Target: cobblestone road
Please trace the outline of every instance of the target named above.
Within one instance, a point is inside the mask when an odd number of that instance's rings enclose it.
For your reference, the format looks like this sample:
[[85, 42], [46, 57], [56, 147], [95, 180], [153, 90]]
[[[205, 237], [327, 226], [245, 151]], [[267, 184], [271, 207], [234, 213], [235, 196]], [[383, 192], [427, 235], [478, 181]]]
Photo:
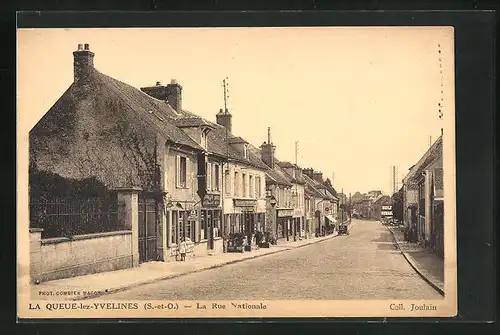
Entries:
[[219, 300], [242, 299], [270, 300], [277, 299], [327, 299], [331, 300], [350, 299], [443, 299], [438, 293], [416, 274], [395, 246], [390, 232], [378, 222], [370, 221], [357, 221], [350, 235], [336, 237], [319, 243], [288, 251], [168, 280], [161, 281], [109, 295], [103, 296], [99, 299], [136, 299]]

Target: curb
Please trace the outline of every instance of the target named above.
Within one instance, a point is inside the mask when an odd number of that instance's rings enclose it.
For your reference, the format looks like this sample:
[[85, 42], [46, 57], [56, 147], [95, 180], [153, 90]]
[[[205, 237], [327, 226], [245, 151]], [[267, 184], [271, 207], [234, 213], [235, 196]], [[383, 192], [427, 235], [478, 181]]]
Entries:
[[245, 261], [279, 253], [323, 242], [331, 239], [338, 236], [333, 234], [332, 236], [321, 240], [315, 241], [308, 243], [295, 247], [285, 247], [282, 249], [270, 252], [265, 254], [257, 255], [246, 258], [238, 259], [209, 266], [198, 269], [185, 272], [168, 275], [138, 282], [115, 288], [109, 289], [103, 292], [97, 294], [89, 295], [82, 297], [67, 299], [70, 301], [78, 301], [92, 299], [102, 296], [111, 294], [119, 292], [142, 285], [147, 285], [159, 281], [177, 278], [187, 275], [198, 273], [208, 270], [217, 268]]
[[176, 278], [205, 271], [208, 270], [217, 268], [232, 264], [238, 263], [247, 260], [253, 259], [286, 251], [293, 248], [284, 248], [279, 250], [278, 250], [261, 255], [256, 255], [251, 257], [239, 259], [217, 264], [212, 265], [198, 269], [185, 272], [168, 275], [138, 282], [116, 288], [110, 289], [101, 293], [90, 295], [88, 295], [83, 298], [74, 298], [68, 300], [77, 301], [91, 299], [98, 297], [115, 293], [119, 292], [142, 285], [147, 285], [159, 281]]
[[444, 290], [442, 289], [430, 279], [422, 273], [422, 269], [421, 271], [416, 264], [412, 261], [410, 259], [406, 253], [406, 252], [402, 251], [400, 244], [396, 238], [394, 233], [390, 228], [386, 227], [388, 229], [392, 236], [396, 244], [398, 249], [412, 268], [416, 271], [418, 275], [439, 293], [443, 296], [445, 296]]

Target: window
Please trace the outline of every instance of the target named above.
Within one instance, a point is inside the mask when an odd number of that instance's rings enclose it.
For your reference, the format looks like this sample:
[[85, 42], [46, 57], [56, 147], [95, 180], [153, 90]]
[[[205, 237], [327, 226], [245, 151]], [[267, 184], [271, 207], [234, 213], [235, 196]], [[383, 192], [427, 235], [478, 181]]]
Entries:
[[246, 174], [243, 173], [242, 176], [242, 186], [243, 184], [242, 191], [242, 196], [245, 197], [247, 196], [247, 189], [246, 178]]
[[261, 188], [261, 179], [260, 177], [256, 177], [255, 181], [256, 195], [257, 198], [261, 198], [262, 197]]
[[231, 177], [230, 170], [226, 168], [224, 177], [225, 177], [224, 183], [225, 191], [226, 195], [230, 195], [231, 189], [230, 190], [231, 181]]
[[244, 145], [244, 149], [243, 147], [244, 151], [244, 158], [247, 158], [247, 153], [248, 155], [247, 150], [247, 145]]
[[220, 191], [220, 184], [219, 186], [220, 180], [219, 165], [215, 164], [214, 165], [214, 190]]
[[249, 176], [249, 197], [255, 197], [254, 184], [253, 180], [253, 176]]
[[212, 164], [210, 163], [206, 163], [206, 178], [207, 190], [211, 190], [212, 188]]
[[236, 196], [236, 197], [240, 195], [240, 189], [239, 176], [238, 172], [234, 172], [234, 183], [233, 181], [234, 189], [234, 196]]
[[176, 159], [176, 186], [179, 188], [186, 188], [188, 187], [187, 183], [188, 171], [189, 162], [188, 164], [189, 159], [187, 157], [181, 156], [177, 156]]

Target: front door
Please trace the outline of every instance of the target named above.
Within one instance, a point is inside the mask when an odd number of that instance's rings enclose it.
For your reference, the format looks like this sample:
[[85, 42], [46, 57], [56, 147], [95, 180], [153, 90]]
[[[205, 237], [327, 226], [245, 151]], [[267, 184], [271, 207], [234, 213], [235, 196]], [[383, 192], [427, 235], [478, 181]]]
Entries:
[[157, 259], [157, 225], [156, 204], [155, 200], [144, 196], [139, 196], [138, 207], [139, 220], [138, 225], [139, 251], [139, 262], [153, 261]]
[[214, 225], [213, 223], [214, 219], [213, 211], [209, 210], [211, 211], [207, 211], [207, 220], [208, 240], [208, 249], [213, 250], [214, 248], [214, 233], [213, 229]]

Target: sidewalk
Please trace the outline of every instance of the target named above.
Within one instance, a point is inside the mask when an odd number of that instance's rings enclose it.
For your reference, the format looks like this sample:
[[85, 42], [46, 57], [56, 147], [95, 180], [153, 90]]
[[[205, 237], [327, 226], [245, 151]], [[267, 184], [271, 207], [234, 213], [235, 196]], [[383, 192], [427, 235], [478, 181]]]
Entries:
[[436, 255], [427, 250], [423, 247], [416, 243], [408, 242], [404, 240], [404, 232], [402, 227], [393, 227], [387, 226], [394, 238], [399, 249], [406, 259], [419, 275], [444, 296], [444, 261]]
[[[154, 262], [142, 263], [137, 267], [121, 270], [100, 273], [45, 282], [38, 285], [30, 284], [29, 290], [32, 300], [78, 300], [91, 298], [124, 290], [129, 288], [154, 282], [161, 280], [173, 278], [247, 260], [290, 250], [321, 242], [336, 237], [338, 232], [322, 237], [316, 237], [294, 241], [278, 241], [278, 245], [242, 253], [223, 253], [213, 256], [196, 257], [185, 262]], [[350, 224], [349, 229], [354, 226]]]

